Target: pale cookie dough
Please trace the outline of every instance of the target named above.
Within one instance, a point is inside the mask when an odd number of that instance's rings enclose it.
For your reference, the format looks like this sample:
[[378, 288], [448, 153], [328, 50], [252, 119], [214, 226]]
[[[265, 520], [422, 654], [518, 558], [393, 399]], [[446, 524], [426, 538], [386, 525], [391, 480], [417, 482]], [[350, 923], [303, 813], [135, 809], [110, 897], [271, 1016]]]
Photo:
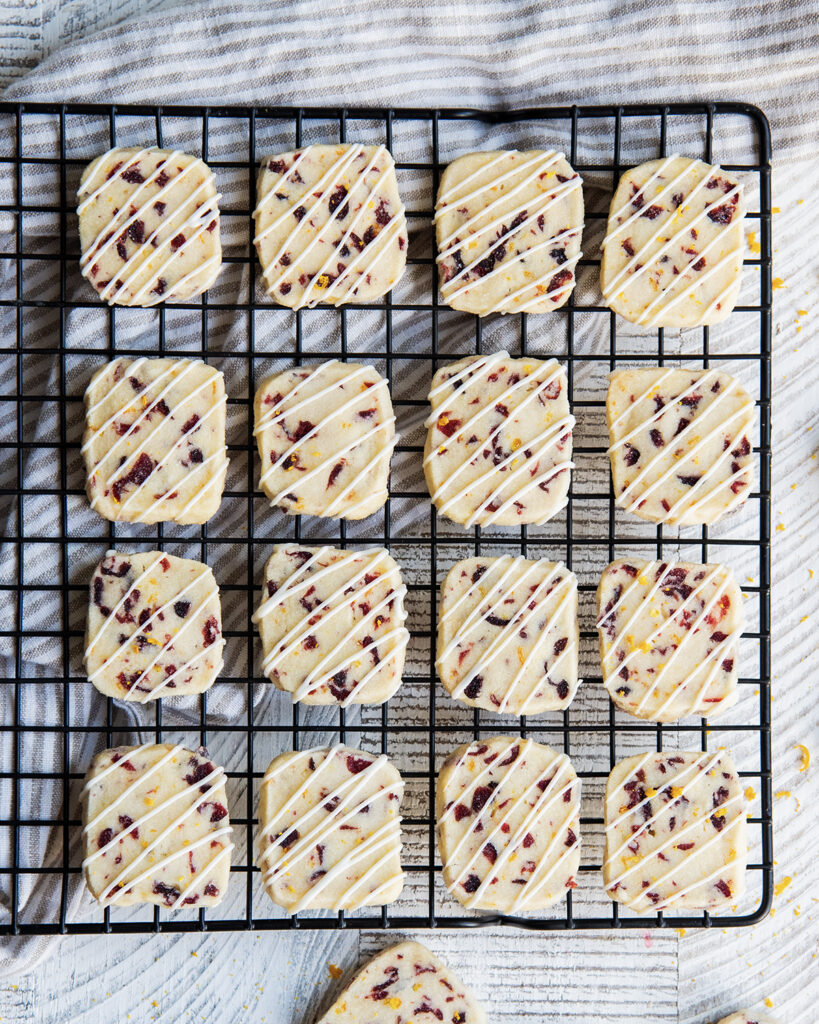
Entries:
[[385, 549], [348, 550], [287, 544], [275, 547], [265, 567], [260, 604], [252, 619], [258, 624], [264, 653], [262, 670], [278, 688], [293, 695], [293, 700], [309, 704], [381, 704], [392, 696], [400, 685], [409, 635], [404, 623], [406, 616], [403, 603], [406, 592], [398, 566]]
[[380, 906], [396, 900], [402, 891], [400, 804], [405, 783], [384, 754], [380, 756], [340, 745], [331, 748], [289, 752], [274, 759], [263, 778], [260, 797], [257, 859], [269, 898], [292, 914], [307, 909], [353, 910], [365, 906]]
[[446, 759], [439, 772], [436, 796], [437, 832], [443, 867], [443, 879], [451, 894], [467, 908], [517, 913], [550, 907], [576, 885], [580, 856], [580, 783], [568, 758], [544, 745], [516, 737], [501, 736], [461, 746]]
[[223, 665], [222, 656], [225, 643], [222, 633], [219, 593], [211, 568], [198, 561], [167, 555], [160, 551], [125, 554], [110, 550], [98, 565], [92, 577], [86, 631], [85, 665], [89, 680], [104, 695], [144, 703], [158, 698], [202, 693], [212, 685]]
[[740, 781], [730, 756], [724, 751], [714, 753], [669, 751], [645, 753], [619, 762], [610, 773], [606, 789], [605, 806], [606, 851], [603, 871], [605, 888], [612, 899], [639, 913], [699, 909], [713, 910], [737, 902], [744, 890], [747, 853], [745, 801]]
[[737, 702], [739, 639], [743, 626], [742, 595], [730, 568], [720, 564], [628, 560], [612, 562], [603, 572], [597, 591], [598, 627], [603, 683], [617, 707], [641, 719], [668, 722], [693, 714], [715, 718]]
[[215, 281], [221, 266], [220, 217], [213, 173], [201, 159], [179, 152], [150, 148], [114, 148], [93, 161], [84, 172], [77, 195], [80, 239], [82, 251], [81, 272], [109, 304], [146, 307], [170, 300], [181, 301], [203, 293]]
[[262, 162], [258, 180], [255, 241], [268, 294], [278, 303], [296, 309], [321, 303], [335, 305], [376, 300], [388, 292], [404, 273], [407, 250], [407, 231], [404, 207], [399, 196], [393, 158], [383, 145], [338, 144], [316, 145], [271, 157]]
[[425, 476], [432, 500], [439, 514], [466, 526], [543, 524], [567, 505], [574, 419], [569, 410], [567, 382], [563, 367], [554, 360], [515, 359], [502, 352], [491, 355], [469, 357], [441, 368], [435, 374], [429, 396], [432, 411], [425, 424], [428, 428], [424, 457]]
[[741, 1010], [735, 1012], [720, 1020], [717, 1024], [779, 1024], [776, 1020], [770, 1016], [747, 1010]]
[[257, 390], [255, 401], [255, 432], [262, 466], [259, 485], [272, 503], [289, 514], [303, 514], [350, 519], [364, 519], [382, 507], [387, 499], [391, 455], [396, 442], [395, 421], [387, 381], [371, 366], [332, 360], [312, 368], [298, 367], [267, 378]]
[[448, 166], [441, 179], [435, 214], [441, 294], [451, 308], [479, 314], [529, 312], [543, 314], [566, 304], [575, 285], [575, 266], [582, 255], [580, 248], [584, 211], [581, 180], [560, 152], [535, 150], [474, 152], [458, 158]]
[[726, 319], [735, 306], [740, 288], [744, 250], [744, 202], [742, 186], [731, 174], [698, 160], [674, 156], [640, 165], [624, 173], [611, 204], [601, 266], [601, 289], [608, 306], [629, 321], [646, 326], [687, 327], [714, 324]]
[[219, 509], [229, 461], [225, 441], [226, 396], [223, 374], [198, 359], [120, 359], [107, 363], [93, 377], [85, 393], [85, 429], [82, 448], [87, 473], [86, 488], [91, 506], [107, 520], [148, 523], [172, 521], [182, 524], [204, 524]]
[[446, 964], [418, 942], [408, 941], [383, 951], [367, 963], [346, 987], [336, 1001], [315, 1024], [406, 1024], [410, 1022], [439, 1021], [445, 1024], [486, 1024], [485, 1012], [472, 994]]
[[443, 583], [438, 627], [436, 669], [449, 694], [469, 705], [496, 712], [523, 715], [567, 708], [578, 687], [578, 666], [577, 579], [563, 564], [503, 555], [498, 558], [476, 557], [455, 563]]
[[618, 371], [611, 374], [606, 404], [615, 504], [645, 520], [675, 525], [712, 524], [745, 502], [753, 482], [753, 458], [750, 437], [755, 418], [754, 402], [737, 380], [719, 369], [693, 370], [657, 367], [647, 369]]
[[221, 902], [230, 878], [231, 835], [224, 770], [211, 762], [203, 748], [197, 754], [178, 745], [148, 744], [138, 747], [120, 747], [100, 752], [92, 761], [82, 793], [85, 854], [83, 864], [86, 886], [101, 905], [155, 904], [173, 909], [209, 907]]

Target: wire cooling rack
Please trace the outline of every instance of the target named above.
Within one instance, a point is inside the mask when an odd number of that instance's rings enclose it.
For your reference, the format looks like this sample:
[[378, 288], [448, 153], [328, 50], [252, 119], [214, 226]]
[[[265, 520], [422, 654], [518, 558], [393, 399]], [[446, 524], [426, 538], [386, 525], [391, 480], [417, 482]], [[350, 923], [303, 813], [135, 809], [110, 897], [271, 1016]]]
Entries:
[[[533, 929], [738, 926], [752, 924], [768, 914], [772, 883], [770, 708], [770, 521], [771, 273], [770, 134], [764, 114], [744, 103], [552, 108], [497, 112], [468, 110], [115, 106], [0, 103], [0, 349], [4, 535], [2, 723], [0, 837], [1, 934], [206, 930], [460, 927], [502, 922]], [[420, 475], [426, 388], [439, 364], [502, 347], [514, 354], [553, 355], [567, 366], [571, 405], [577, 418], [570, 506], [545, 527], [463, 529], [436, 517]], [[78, 788], [91, 754], [105, 746], [155, 739], [208, 747], [227, 769], [236, 847], [228, 898], [208, 912], [99, 908], [81, 899]], [[476, 737], [519, 733], [564, 749], [583, 779], [583, 855], [578, 888], [548, 912], [519, 918], [465, 913], [443, 888], [434, 840], [434, 790], [437, 767], [454, 746]], [[225, 371], [228, 386], [230, 472], [221, 513], [203, 528], [109, 524], [87, 509], [79, 454], [83, 391], [96, 367], [117, 356], [167, 355], [201, 356]], [[442, 306], [437, 291], [431, 218], [440, 172], [453, 157], [476, 148], [561, 148], [585, 180], [586, 228], [577, 286], [567, 306], [546, 316], [479, 319]], [[281, 750], [339, 741], [391, 754], [407, 782], [404, 811], [406, 890], [396, 904], [354, 913], [306, 912], [288, 918], [265, 897], [252, 856], [258, 786], [269, 759]], [[407, 275], [385, 300], [345, 309], [284, 310], [263, 294], [252, 241], [258, 159], [314, 141], [383, 141], [394, 154], [411, 232]], [[405, 570], [412, 637], [403, 688], [384, 707], [343, 710], [293, 706], [263, 680], [257, 636], [251, 622], [262, 565], [274, 543], [315, 539], [350, 546], [386, 545]], [[635, 915], [608, 900], [602, 888], [602, 792], [611, 765], [640, 749], [731, 748], [751, 797], [749, 893], [729, 914]], [[750, 242], [741, 302], [725, 326], [678, 332], [632, 328], [599, 303], [599, 245], [613, 188], [625, 167], [676, 151], [720, 163], [745, 181]], [[608, 560], [626, 555], [726, 560], [743, 583], [749, 625], [743, 639], [739, 703], [723, 718], [662, 725], [637, 721], [615, 710], [600, 684], [592, 599], [598, 576]], [[604, 416], [606, 374], [613, 368], [654, 364], [719, 365], [740, 376], [758, 405], [758, 482], [742, 511], [716, 527], [672, 530], [632, 519], [615, 508], [609, 483]], [[465, 708], [444, 694], [433, 671], [438, 589], [446, 570], [460, 557], [509, 551], [564, 560], [580, 577], [583, 685], [566, 712], [519, 719]], [[208, 296], [148, 311], [105, 308], [79, 276], [75, 192], [83, 166], [108, 146], [155, 144], [196, 152], [211, 164], [221, 191], [225, 267]], [[390, 377], [400, 432], [387, 507], [362, 524], [288, 518], [269, 508], [258, 490], [251, 410], [254, 388], [273, 367], [360, 356]], [[186, 703], [155, 702], [136, 723], [114, 702], [95, 697], [82, 672], [82, 636], [89, 571], [108, 546], [161, 548], [214, 564], [221, 591], [229, 663], [211, 692]], [[221, 698], [239, 694], [240, 712]]]

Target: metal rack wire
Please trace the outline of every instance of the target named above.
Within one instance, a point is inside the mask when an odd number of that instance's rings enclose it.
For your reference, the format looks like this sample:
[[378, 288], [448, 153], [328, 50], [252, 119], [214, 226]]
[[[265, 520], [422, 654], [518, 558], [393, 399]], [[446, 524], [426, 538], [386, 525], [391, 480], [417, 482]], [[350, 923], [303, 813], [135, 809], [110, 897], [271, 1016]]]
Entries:
[[[772, 821], [770, 732], [771, 266], [770, 132], [762, 112], [742, 103], [564, 107], [496, 112], [470, 110], [117, 106], [0, 103], [0, 177], [7, 184], [0, 207], [13, 246], [0, 254], [10, 291], [0, 296], [0, 311], [11, 318], [13, 337], [0, 336], [0, 360], [11, 368], [0, 402], [14, 424], [0, 444], [11, 475], [0, 490], [5, 517], [5, 547], [14, 554], [14, 572], [0, 584], [9, 613], [0, 633], [11, 671], [0, 679], [12, 717], [0, 726], [6, 756], [0, 778], [10, 797], [0, 811], [0, 834], [8, 839], [9, 862], [0, 865], [11, 898], [0, 934], [187, 931], [194, 930], [466, 927], [500, 922], [531, 929], [668, 928], [750, 925], [768, 914], [772, 892]], [[747, 159], [722, 165], [757, 181], [759, 201], [747, 216], [758, 223], [759, 255], [745, 261], [747, 273], [759, 273], [758, 301], [736, 307], [757, 324], [740, 351], [715, 351], [709, 328], [687, 333], [686, 349], [676, 352], [662, 328], [639, 346], [613, 313], [577, 288], [567, 306], [550, 315], [565, 339], [548, 352], [567, 365], [570, 402], [579, 420], [602, 409], [605, 395], [575, 398], [575, 378], [586, 366], [654, 365], [677, 357], [692, 365], [751, 365], [757, 372], [759, 486], [746, 503], [755, 510], [738, 535], [701, 528], [684, 536], [706, 562], [715, 545], [756, 559], [757, 629], [745, 635], [759, 644], [758, 670], [740, 679], [746, 708], [758, 690], [757, 720], [718, 726], [728, 735], [755, 739], [755, 764], [740, 773], [760, 785], [759, 813], [749, 818], [759, 856], [749, 869], [760, 880], [755, 905], [743, 913], [628, 916], [616, 903], [586, 904], [570, 892], [554, 914], [520, 918], [460, 913], [452, 900], [443, 913], [434, 834], [434, 780], [442, 756], [471, 737], [520, 732], [573, 751], [584, 738], [605, 751], [610, 768], [625, 736], [660, 749], [672, 738], [707, 748], [710, 728], [704, 720], [666, 726], [633, 720], [606, 702], [579, 716], [573, 707], [558, 715], [512, 720], [461, 708], [457, 721], [441, 713], [442, 699], [434, 668], [434, 641], [442, 564], [488, 548], [527, 552], [545, 549], [572, 568], [581, 548], [595, 552], [600, 569], [623, 546], [662, 554], [680, 535], [634, 522], [625, 530], [609, 487], [571, 488], [568, 508], [554, 530], [454, 531], [436, 517], [425, 490], [395, 482], [383, 514], [372, 516], [366, 543], [415, 552], [424, 569], [408, 589], [417, 603], [415, 637], [427, 646], [419, 668], [404, 678], [424, 695], [418, 721], [396, 720], [403, 690], [365, 722], [339, 709], [330, 723], [295, 705], [279, 718], [259, 711], [251, 697], [262, 682], [252, 613], [257, 583], [254, 556], [287, 541], [309, 542], [301, 518], [275, 520], [273, 533], [260, 511], [251, 409], [260, 359], [279, 356], [293, 363], [356, 354], [349, 310], [334, 311], [338, 342], [316, 351], [305, 344], [307, 310], [292, 317], [292, 343], [277, 349], [257, 344], [257, 314], [272, 307], [260, 288], [252, 237], [260, 127], [275, 122], [298, 148], [313, 125], [345, 142], [353, 125], [367, 124], [367, 138], [393, 149], [397, 129], [410, 122], [429, 134], [425, 157], [395, 160], [398, 168], [425, 180], [427, 201], [409, 206], [410, 266], [426, 277], [422, 294], [361, 305], [379, 318], [375, 343], [362, 355], [385, 366], [399, 419], [425, 409], [425, 399], [395, 390], [395, 373], [414, 363], [432, 374], [443, 362], [487, 349], [487, 323], [460, 313], [457, 352], [442, 340], [444, 314], [435, 282], [434, 253], [412, 240], [428, 228], [440, 172], [453, 154], [445, 152], [444, 136], [455, 127], [479, 125], [490, 141], [494, 130], [564, 134], [571, 165], [613, 189], [630, 160], [624, 150], [635, 125], [656, 124], [655, 156], [664, 156], [677, 123], [699, 123], [703, 159], [714, 160], [720, 125], [730, 116], [748, 126]], [[179, 539], [162, 524], [129, 531], [101, 520], [91, 529], [77, 511], [84, 492], [74, 483], [82, 392], [70, 379], [69, 359], [167, 354], [243, 364], [243, 393], [230, 392], [230, 404], [246, 415], [246, 424], [228, 440], [230, 451], [247, 469], [230, 477], [226, 498], [245, 511], [246, 529], [226, 536], [215, 522], [183, 534], [204, 562], [221, 545], [233, 545], [247, 556], [229, 581], [220, 581], [224, 605], [243, 594], [248, 614], [224, 631], [229, 645], [247, 644], [248, 667], [224, 681], [247, 689], [247, 712], [240, 721], [212, 721], [206, 693], [198, 699], [197, 723], [184, 730], [198, 745], [233, 737], [245, 750], [227, 774], [243, 794], [231, 806], [231, 819], [247, 850], [233, 867], [234, 900], [225, 916], [203, 911], [172, 915], [158, 909], [138, 919], [96, 909], [76, 915], [70, 907], [81, 873], [81, 855], [71, 840], [79, 828], [75, 789], [85, 767], [73, 764], [71, 740], [96, 735], [99, 750], [130, 728], [110, 699], [101, 725], [74, 723], [71, 699], [84, 677], [72, 667], [82, 630], [68, 612], [86, 591], [71, 571], [69, 546], [150, 542], [159, 546]], [[75, 154], [69, 119], [107, 124], [107, 142], [116, 146], [127, 121], [152, 124], [155, 136], [142, 144], [169, 143], [167, 124], [177, 118], [198, 124], [201, 154], [217, 174], [238, 171], [247, 177], [244, 192], [222, 206], [222, 219], [242, 236], [224, 260], [242, 274], [241, 292], [224, 302], [215, 291], [194, 301], [158, 307], [150, 342], [118, 338], [119, 310], [105, 310], [104, 343], [76, 342], [66, 327], [73, 311], [102, 309], [90, 290], [72, 283], [78, 254], [72, 186], [89, 157]], [[262, 773], [253, 746], [269, 736], [296, 747], [349, 736], [389, 754], [402, 736], [420, 742], [421, 758], [403, 775], [428, 790], [417, 812], [404, 821], [420, 830], [420, 845], [407, 869], [417, 897], [408, 911], [402, 903], [352, 914], [284, 917], [258, 891], [259, 871], [252, 865], [255, 795]], [[59, 646], [63, 669], [26, 679], [27, 602], [38, 592], [52, 593], [60, 609], [58, 620], [36, 635]], [[61, 692], [61, 721], [32, 724], [23, 715], [23, 687], [54, 686]], [[21, 887], [48, 874], [59, 889], [52, 916], [29, 921], [21, 904]], [[420, 351], [395, 348], [396, 317], [401, 313], [429, 317], [429, 338]], [[45, 866], [24, 864], [20, 836], [25, 829], [44, 829], [58, 852]], [[54, 772], [41, 772], [27, 760], [25, 744], [34, 734], [54, 738], [62, 751]], [[238, 156], [211, 160], [212, 125], [229, 119], [245, 139]], [[28, 582], [29, 555], [45, 542], [57, 547], [59, 571], [50, 583]], [[26, 808], [25, 793], [48, 780], [60, 787], [61, 797], [51, 816], [33, 817]], [[51, 441], [29, 439], [29, 411], [39, 403], [56, 403], [57, 429]], [[29, 217], [52, 215], [58, 242], [50, 252], [33, 252], [26, 236]], [[247, 335], [238, 350], [214, 341], [213, 318], [220, 312], [244, 320]], [[195, 311], [199, 334], [181, 346], [168, 346], [168, 319], [175, 310]], [[33, 347], [55, 367], [53, 390], [29, 386], [24, 362]], [[53, 518], [47, 535], [29, 535], [27, 504], [36, 497], [51, 497]], [[28, 479], [28, 458], [33, 450], [50, 450], [56, 478], [52, 489]], [[31, 296], [26, 285], [26, 266], [40, 262], [57, 278], [57, 294]], [[51, 152], [28, 152], [27, 126], [39, 118], [51, 121], [54, 143]], [[400, 499], [430, 510], [413, 530], [395, 529], [393, 504]], [[526, 313], [505, 319], [515, 327], [519, 354], [541, 354]], [[608, 125], [607, 156], [590, 160], [584, 136], [591, 125]], [[156, 701], [148, 734], [158, 739], [181, 728]], [[31, 335], [28, 315], [39, 309], [55, 318], [46, 344]], [[605, 459], [606, 439], [599, 430], [590, 444], [575, 441], [575, 458]], [[588, 351], [582, 332], [588, 317], [608, 331], [607, 345]], [[30, 197], [26, 178], [32, 169], [52, 176], [52, 195]], [[342, 520], [330, 524], [339, 547], [363, 542]], [[399, 443], [398, 456], [419, 462], [423, 443]], [[600, 785], [608, 770], [579, 768], [581, 779]], [[599, 830], [602, 819], [585, 805], [582, 826]], [[596, 879], [601, 865], [583, 860], [581, 879]], [[603, 208], [586, 212], [587, 227], [605, 223]], [[598, 258], [584, 258], [578, 271], [595, 276]], [[582, 532], [579, 515], [592, 516], [596, 529]], [[597, 634], [587, 627], [580, 634], [588, 646]], [[583, 689], [600, 683], [599, 676], [587, 674]], [[581, 596], [594, 590], [594, 583], [580, 583]]]

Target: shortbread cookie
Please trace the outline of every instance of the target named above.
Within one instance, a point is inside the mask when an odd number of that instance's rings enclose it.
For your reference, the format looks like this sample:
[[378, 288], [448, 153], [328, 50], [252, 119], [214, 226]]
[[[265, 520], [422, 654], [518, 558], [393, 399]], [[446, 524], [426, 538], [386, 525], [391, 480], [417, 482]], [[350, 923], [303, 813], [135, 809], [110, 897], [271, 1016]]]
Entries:
[[627, 171], [622, 177], [611, 204], [601, 266], [601, 290], [609, 307], [631, 322], [647, 326], [686, 327], [714, 324], [726, 319], [735, 306], [740, 288], [744, 250], [744, 203], [742, 186], [732, 174], [698, 160], [674, 156], [649, 162]]
[[380, 906], [394, 901], [402, 892], [400, 805], [404, 784], [400, 775], [387, 758], [340, 745], [331, 748], [289, 752], [274, 759], [263, 778], [259, 807], [258, 861], [269, 898], [291, 913], [318, 908], [352, 910], [365, 906]]
[[215, 281], [221, 266], [220, 217], [214, 175], [201, 159], [176, 151], [154, 148], [115, 148], [101, 155], [86, 168], [77, 193], [82, 273], [109, 304], [150, 307], [161, 302], [186, 300], [203, 292]]
[[280, 304], [296, 309], [325, 302], [336, 306], [351, 302], [367, 302], [381, 297], [395, 285], [405, 269], [407, 249], [406, 213], [399, 197], [393, 157], [383, 145], [338, 144], [316, 145], [271, 157], [262, 162], [257, 187], [258, 205], [254, 213], [256, 225], [255, 241], [268, 294]]
[[451, 1024], [485, 1024], [486, 1018], [483, 1009], [471, 993], [446, 964], [417, 942], [407, 941], [382, 952], [371, 960], [353, 979], [317, 1024], [407, 1024], [411, 1021], [441, 1021]]
[[424, 459], [426, 482], [438, 513], [466, 526], [542, 524], [567, 505], [574, 417], [570, 414], [565, 371], [555, 360], [513, 359], [503, 352], [492, 355], [470, 357], [441, 368], [434, 376], [429, 398], [433, 410], [425, 424], [428, 428]]
[[514, 913], [546, 908], [561, 898], [568, 889], [575, 888], [580, 856], [580, 783], [567, 756], [528, 739], [504, 736], [476, 741], [458, 748], [445, 761], [439, 773], [436, 795], [437, 831], [446, 887], [465, 907]]
[[779, 1023], [770, 1016], [747, 1010], [741, 1010], [733, 1013], [719, 1021], [718, 1024], [777, 1024]]
[[85, 852], [83, 867], [88, 890], [103, 905], [155, 904], [173, 909], [191, 907], [198, 909], [219, 904], [229, 883], [232, 844], [224, 770], [211, 762], [203, 748], [197, 754], [179, 745], [148, 744], [137, 747], [120, 747], [100, 752], [92, 761], [82, 794]]
[[382, 507], [387, 499], [391, 455], [397, 439], [388, 383], [373, 367], [333, 360], [312, 368], [298, 367], [266, 379], [257, 391], [255, 401], [255, 433], [262, 465], [260, 485], [271, 502], [287, 513], [362, 520]]
[[609, 450], [616, 505], [646, 520], [677, 525], [711, 524], [743, 504], [753, 483], [753, 460], [750, 436], [755, 418], [754, 402], [733, 376], [717, 369], [694, 370], [657, 367], [648, 369], [619, 371], [611, 374], [606, 406], [611, 446]]
[[640, 913], [665, 910], [714, 909], [736, 902], [744, 890], [747, 853], [744, 797], [740, 781], [730, 756], [724, 751], [714, 753], [668, 751], [644, 753], [617, 763], [608, 778], [605, 802], [606, 851], [603, 871], [605, 888], [612, 899]]
[[276, 686], [306, 704], [380, 704], [390, 698], [400, 685], [409, 633], [403, 624], [406, 617], [403, 602], [406, 591], [397, 565], [385, 549], [343, 551], [326, 546], [317, 548], [289, 544], [276, 546], [266, 565], [259, 607], [252, 619], [258, 624], [264, 653], [262, 669]]
[[742, 596], [730, 568], [717, 564], [631, 560], [612, 562], [602, 574], [597, 591], [598, 626], [603, 682], [616, 706], [638, 718], [669, 722], [694, 714], [713, 718], [737, 702], [739, 638], [743, 627]]
[[504, 556], [498, 558], [476, 557], [455, 563], [443, 583], [438, 628], [436, 669], [446, 689], [454, 697], [470, 705], [491, 711], [520, 715], [567, 708], [578, 687], [578, 665], [577, 580], [563, 564]]
[[212, 685], [223, 665], [222, 656], [225, 642], [222, 635], [219, 592], [211, 569], [203, 563], [154, 551], [130, 554], [108, 551], [92, 576], [86, 631], [85, 665], [89, 680], [106, 696], [145, 703], [156, 698], [202, 693]]
[[106, 519], [148, 523], [172, 521], [182, 524], [204, 523], [215, 514], [220, 505], [229, 461], [225, 441], [226, 398], [223, 374], [198, 359], [115, 359], [96, 372], [85, 393], [85, 429], [82, 448], [87, 473], [86, 488], [92, 507]]
[[581, 180], [560, 152], [534, 150], [473, 152], [458, 158], [447, 167], [440, 182], [435, 215], [442, 298], [453, 308], [478, 314], [527, 312], [540, 313], [555, 310], [567, 302], [575, 284], [575, 266], [582, 255], [580, 248], [584, 212]]

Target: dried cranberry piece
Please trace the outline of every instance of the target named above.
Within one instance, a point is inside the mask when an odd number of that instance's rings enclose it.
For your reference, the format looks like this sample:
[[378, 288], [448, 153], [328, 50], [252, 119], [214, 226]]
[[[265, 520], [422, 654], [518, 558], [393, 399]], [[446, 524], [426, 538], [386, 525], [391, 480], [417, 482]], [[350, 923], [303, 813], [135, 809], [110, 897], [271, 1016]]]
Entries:
[[166, 287], [166, 282], [164, 278], [158, 278], [157, 282], [152, 291], [158, 295], [164, 294]]
[[720, 891], [721, 894], [727, 898], [730, 898], [732, 894], [730, 887], [724, 880], [720, 879], [714, 883], [716, 888]]
[[204, 891], [204, 895], [211, 897], [215, 897], [219, 895], [219, 890], [217, 886], [212, 883], [208, 883], [205, 887]]
[[640, 457], [640, 451], [628, 443], [625, 446], [624, 460], [626, 465], [629, 466], [636, 464]]
[[101, 849], [114, 839], [114, 831], [110, 828], [106, 828], [100, 832], [98, 839], [98, 848]]
[[172, 906], [180, 894], [180, 890], [161, 881], [155, 881], [152, 888], [153, 894], [161, 895], [166, 906]]
[[303, 642], [304, 648], [307, 650], [314, 650], [317, 646], [317, 638], [311, 634], [306, 637]]
[[456, 822], [461, 820], [471, 813], [468, 807], [461, 803], [460, 803], [455, 806], [453, 814]]
[[306, 210], [304, 206], [299, 206], [293, 210], [293, 214], [297, 221], [301, 221], [306, 214]]
[[681, 483], [687, 486], [693, 486], [698, 483], [701, 478], [698, 476], [685, 476], [677, 474], [677, 476]]
[[629, 237], [621, 242], [621, 246], [626, 253], [629, 257], [633, 257], [635, 253]]
[[121, 172], [122, 179], [129, 183], [135, 184], [139, 184], [143, 183], [145, 179], [137, 166], [132, 166]]
[[179, 233], [171, 239], [170, 246], [172, 252], [176, 252], [186, 241], [185, 235], [183, 233]]
[[651, 220], [655, 219], [659, 214], [663, 212], [663, 208], [658, 205], [651, 205], [640, 215]]
[[170, 178], [166, 171], [164, 169], [160, 171], [155, 180], [156, 185], [161, 189], [167, 184]]
[[369, 759], [358, 757], [354, 755], [347, 755], [346, 762], [347, 770], [352, 774], [358, 774], [370, 766], [373, 762]]
[[482, 687], [483, 681], [483, 677], [480, 675], [476, 675], [467, 685], [464, 691], [465, 696], [471, 699], [475, 699], [478, 695]]
[[649, 435], [652, 442], [656, 447], [662, 447], [665, 443], [662, 434], [658, 428], [652, 428]]
[[495, 786], [479, 786], [474, 790], [472, 801], [472, 812], [479, 813], [483, 808], [491, 796]]
[[127, 248], [124, 241], [119, 240], [116, 245], [117, 252], [120, 257], [124, 262], [128, 259]]
[[479, 877], [474, 874], [470, 874], [465, 881], [461, 883], [462, 886], [467, 893], [474, 893], [480, 886], [481, 882]]
[[564, 700], [568, 697], [569, 693], [569, 686], [567, 680], [561, 680], [557, 685], [557, 692], [559, 699]]
[[117, 566], [114, 561], [108, 566], [104, 561], [100, 569], [102, 574], [121, 578], [125, 576], [131, 567], [131, 562], [124, 560]]
[[498, 762], [498, 766], [500, 767], [508, 765], [514, 762], [520, 754], [520, 745], [518, 744], [512, 747], [507, 755], [503, 760]]
[[219, 625], [215, 616], [211, 614], [202, 627], [203, 641], [204, 646], [209, 646], [215, 642], [219, 635]]
[[727, 788], [721, 786], [713, 793], [713, 807], [720, 807], [729, 797], [729, 792]]
[[553, 650], [554, 656], [558, 656], [566, 649], [568, 642], [568, 637], [562, 637], [555, 642]]
[[567, 261], [567, 256], [565, 250], [561, 248], [557, 248], [549, 252], [551, 257], [559, 266]]
[[286, 850], [297, 841], [300, 837], [299, 831], [294, 829], [285, 834], [279, 834], [284, 837], [282, 838], [279, 844], [282, 849]]
[[733, 201], [722, 205], [714, 209], [708, 210], [708, 217], [715, 223], [722, 225], [726, 225], [731, 222], [735, 211], [734, 203], [737, 201], [735, 196]]
[[128, 233], [131, 240], [132, 241], [137, 244], [141, 244], [144, 242], [145, 230], [145, 225], [143, 220], [136, 220], [129, 226]]
[[190, 610], [190, 601], [181, 600], [176, 602], [173, 607], [177, 616], [181, 618], [185, 618]]
[[497, 851], [495, 847], [491, 842], [484, 845], [482, 852], [483, 854], [493, 865], [497, 858]]
[[458, 419], [449, 419], [444, 416], [440, 416], [437, 422], [438, 430], [446, 436], [451, 437], [458, 429], [461, 425], [462, 421]]
[[528, 849], [533, 845], [535, 841], [534, 836], [530, 833], [526, 833], [522, 841], [522, 846]]
[[718, 815], [712, 815], [710, 818], [711, 823], [718, 832], [722, 831], [725, 825], [725, 821], [724, 818]]
[[[573, 277], [572, 271], [568, 269], [563, 269], [552, 277], [547, 288], [549, 292], [561, 289], [571, 281]], [[560, 296], [552, 296], [554, 302]]]
[[166, 202], [158, 201], [153, 204], [153, 207], [159, 217], [163, 217], [166, 207]]
[[190, 418], [185, 424], [182, 428], [182, 433], [185, 434], [193, 430], [193, 429], [199, 421], [199, 417], [197, 414], [193, 414]]
[[190, 763], [194, 763], [194, 768], [185, 777], [186, 783], [191, 786], [197, 785], [205, 778], [212, 773], [215, 769], [214, 765], [208, 761], [194, 762], [193, 758]]
[[326, 489], [328, 489], [333, 485], [344, 468], [345, 460], [343, 459], [334, 465], [329, 474]]
[[570, 847], [576, 844], [577, 838], [575, 834], [571, 828], [569, 828], [565, 842], [564, 846]]

